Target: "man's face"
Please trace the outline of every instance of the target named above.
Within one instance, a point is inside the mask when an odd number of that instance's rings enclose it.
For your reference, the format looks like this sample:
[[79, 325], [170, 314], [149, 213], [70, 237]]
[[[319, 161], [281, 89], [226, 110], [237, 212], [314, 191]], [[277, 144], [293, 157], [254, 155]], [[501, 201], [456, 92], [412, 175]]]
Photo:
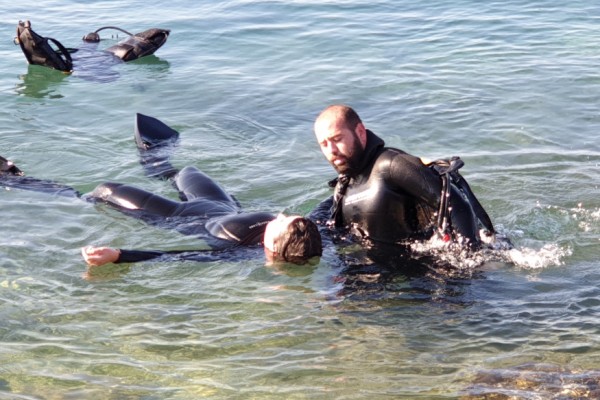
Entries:
[[331, 164], [338, 173], [351, 174], [356, 171], [356, 168], [359, 164], [363, 154], [366, 137], [366, 133], [362, 142], [360, 137], [364, 128], [361, 122], [353, 131], [343, 121], [336, 119], [322, 118], [315, 123], [315, 134], [321, 150]]

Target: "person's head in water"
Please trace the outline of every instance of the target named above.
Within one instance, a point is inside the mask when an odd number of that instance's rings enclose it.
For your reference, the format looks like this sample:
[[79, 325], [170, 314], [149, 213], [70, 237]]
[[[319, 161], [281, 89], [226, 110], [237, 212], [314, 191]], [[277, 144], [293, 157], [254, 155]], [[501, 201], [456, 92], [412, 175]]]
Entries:
[[324, 155], [338, 173], [350, 175], [356, 173], [366, 146], [367, 138], [367, 133], [365, 127], [357, 113], [350, 107], [343, 105], [331, 105], [321, 112], [317, 118], [314, 125], [314, 129], [317, 140]]
[[307, 262], [310, 258], [322, 255], [322, 243], [320, 234], [316, 225], [309, 219], [299, 216], [286, 216], [280, 213], [277, 218], [272, 221], [267, 225], [264, 236], [264, 247], [267, 258], [271, 261], [282, 261], [300, 264]]

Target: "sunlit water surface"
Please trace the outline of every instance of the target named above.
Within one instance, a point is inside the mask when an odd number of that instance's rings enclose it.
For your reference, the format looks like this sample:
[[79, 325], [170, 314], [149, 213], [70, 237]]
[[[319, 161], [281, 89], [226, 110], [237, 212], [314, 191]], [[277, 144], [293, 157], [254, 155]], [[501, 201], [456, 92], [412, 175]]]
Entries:
[[[132, 138], [135, 112], [156, 116], [182, 133], [173, 161], [176, 166], [196, 165], [234, 193], [246, 209], [306, 213], [331, 193], [325, 182], [335, 176], [312, 136], [312, 121], [327, 104], [342, 102], [355, 106], [368, 127], [392, 145], [426, 158], [460, 155], [466, 164], [462, 171], [497, 225], [515, 244], [514, 251], [445, 260], [454, 268], [417, 271], [403, 264], [386, 281], [368, 274], [349, 276], [343, 273], [344, 250], [329, 246], [316, 267], [274, 269], [260, 257], [237, 262], [157, 262], [108, 266], [88, 274], [78, 248], [87, 244], [150, 249], [194, 249], [204, 246], [198, 240], [144, 224], [105, 207], [70, 198], [3, 188], [0, 194], [0, 399], [292, 399], [599, 398], [600, 364], [600, 241], [600, 146], [599, 7], [592, 2], [435, 0], [430, 2], [337, 0], [251, 1], [42, 1], [27, 5], [14, 2], [1, 8], [0, 155], [13, 159], [28, 175], [68, 183], [83, 193], [108, 180], [134, 184], [174, 198], [170, 185], [144, 177]], [[127, 64], [115, 62], [100, 50], [117, 41], [109, 37], [96, 48], [82, 46], [81, 36], [108, 24], [137, 32], [153, 27], [172, 29], [167, 43], [155, 55]], [[12, 41], [18, 20], [29, 19], [37, 33], [59, 39], [66, 47], [81, 47], [72, 76], [28, 64]]]

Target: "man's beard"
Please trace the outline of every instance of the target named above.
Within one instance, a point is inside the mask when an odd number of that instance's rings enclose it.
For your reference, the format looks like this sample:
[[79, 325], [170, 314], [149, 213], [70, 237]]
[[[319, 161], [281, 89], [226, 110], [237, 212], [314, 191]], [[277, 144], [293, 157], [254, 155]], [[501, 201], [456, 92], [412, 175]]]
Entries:
[[354, 176], [360, 172], [359, 169], [362, 163], [362, 159], [364, 154], [364, 150], [361, 146], [357, 136], [354, 134], [354, 140], [352, 148], [350, 153], [350, 157], [342, 157], [345, 161], [344, 165], [338, 166], [332, 163], [332, 165], [338, 174], [343, 174], [349, 176]]

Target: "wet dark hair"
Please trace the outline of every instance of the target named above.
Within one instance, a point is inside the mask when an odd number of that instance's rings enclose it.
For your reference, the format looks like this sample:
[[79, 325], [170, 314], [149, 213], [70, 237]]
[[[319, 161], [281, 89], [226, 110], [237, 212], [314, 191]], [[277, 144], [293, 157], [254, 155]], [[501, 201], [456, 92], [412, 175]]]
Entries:
[[300, 217], [292, 221], [288, 226], [285, 232], [280, 235], [277, 239], [277, 257], [284, 261], [299, 264], [306, 263], [310, 258], [322, 255], [322, 242], [320, 234], [317, 227], [314, 222], [304, 217]]

